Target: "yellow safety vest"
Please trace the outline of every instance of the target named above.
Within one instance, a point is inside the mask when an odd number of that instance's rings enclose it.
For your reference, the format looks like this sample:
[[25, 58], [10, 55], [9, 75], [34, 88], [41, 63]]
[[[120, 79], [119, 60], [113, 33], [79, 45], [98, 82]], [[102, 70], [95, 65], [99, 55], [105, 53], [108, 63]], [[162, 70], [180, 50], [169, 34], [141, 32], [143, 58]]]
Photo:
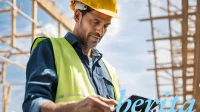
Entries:
[[[55, 102], [62, 102], [79, 101], [84, 99], [89, 96], [94, 95], [96, 94], [89, 80], [85, 69], [81, 61], [76, 52], [69, 42], [64, 38], [50, 38], [50, 39], [52, 43], [55, 60], [56, 70], [57, 71], [58, 83]], [[115, 70], [108, 62], [103, 59], [103, 61], [110, 75], [114, 88], [114, 92], [116, 100], [118, 101], [120, 96], [118, 80], [116, 74]], [[34, 42], [32, 46], [32, 50], [36, 47], [38, 43], [47, 38], [43, 37], [45, 38], [37, 38]]]

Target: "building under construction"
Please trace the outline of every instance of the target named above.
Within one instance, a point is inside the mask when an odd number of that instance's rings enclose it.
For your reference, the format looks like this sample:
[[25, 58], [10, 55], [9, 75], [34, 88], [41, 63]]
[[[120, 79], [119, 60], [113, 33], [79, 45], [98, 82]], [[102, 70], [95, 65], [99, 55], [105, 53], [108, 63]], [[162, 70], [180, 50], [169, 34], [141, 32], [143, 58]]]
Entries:
[[[152, 0], [148, 0], [149, 13], [150, 17], [149, 18], [141, 19], [141, 21], [150, 21], [152, 39], [147, 41], [153, 43], [153, 49], [148, 52], [153, 53], [154, 57], [154, 67], [148, 70], [155, 70], [156, 79], [157, 93], [157, 97], [162, 100], [168, 98], [171, 99], [177, 95], [179, 96], [179, 101], [176, 106], [177, 108], [184, 104], [184, 102], [193, 98], [196, 100], [195, 109], [199, 112], [200, 110], [200, 50], [200, 0], [162, 0], [163, 4], [158, 4]], [[163, 13], [159, 15], [154, 14], [160, 9]], [[159, 26], [161, 22], [166, 23], [166, 26]], [[166, 36], [159, 36], [159, 33], [166, 33]], [[170, 95], [167, 97], [165, 95], [166, 92], [170, 92]], [[159, 47], [160, 44], [164, 44], [164, 47]], [[170, 109], [170, 104], [166, 108]]]
[[[61, 37], [63, 29], [67, 30], [68, 31], [72, 31], [73, 25], [67, 17], [57, 8], [56, 3], [55, 1], [45, 0], [32, 0], [32, 16], [30, 16], [25, 13], [21, 10], [21, 4], [17, 5], [16, 0], [1, 0], [0, 3], [9, 6], [9, 8], [1, 9], [0, 11], [0, 15], [6, 13], [10, 14], [11, 16], [11, 34], [7, 35], [0, 35], [0, 46], [1, 44], [0, 51], [0, 83], [2, 86], [2, 110], [3, 112], [7, 112], [8, 107], [8, 103], [12, 86], [15, 86], [15, 84], [9, 84], [6, 80], [6, 69], [9, 63], [20, 68], [24, 70], [26, 69], [26, 67], [10, 59], [11, 57], [15, 56], [24, 57], [22, 56], [29, 57], [30, 53], [29, 49], [25, 51], [24, 48], [20, 48], [20, 43], [17, 43], [18, 40], [23, 39], [32, 43], [35, 38], [41, 36], [43, 36], [52, 37], [53, 35], [41, 27], [43, 27], [43, 26], [39, 24], [38, 19], [37, 21], [38, 15], [38, 8], [39, 8], [47, 13], [46, 14], [53, 18], [57, 23], [58, 34], [56, 36]], [[16, 20], [19, 15], [29, 21], [32, 26], [31, 31], [31, 33], [27, 34], [28, 33], [18, 34], [17, 31], [17, 26], [16, 26], [19, 21]], [[41, 32], [36, 32], [39, 30]], [[31, 44], [30, 43], [29, 48], [30, 48]], [[16, 84], [19, 85], [21, 84]]]
[[[155, 68], [148, 69], [155, 71], [156, 79], [157, 93], [157, 97], [160, 99], [172, 98], [177, 95], [180, 96], [180, 102], [176, 106], [177, 108], [184, 104], [186, 100], [194, 98], [196, 99], [195, 108], [200, 112], [200, 68], [200, 47], [200, 0], [160, 0], [161, 2], [165, 2], [165, 6], [161, 6], [158, 4], [148, 0], [149, 13], [150, 17], [148, 18], [141, 19], [141, 21], [149, 21], [151, 25], [152, 33], [152, 40], [146, 40], [153, 43], [153, 49], [148, 52], [153, 53], [154, 57], [154, 64]], [[3, 112], [7, 112], [9, 98], [12, 85], [6, 82], [6, 69], [8, 64], [14, 65], [24, 70], [26, 69], [26, 67], [15, 62], [10, 59], [10, 57], [15, 56], [25, 56], [29, 57], [29, 50], [25, 51], [26, 50], [20, 48], [16, 41], [23, 38], [29, 39], [31, 43], [36, 37], [41, 36], [46, 36], [51, 37], [52, 35], [48, 32], [44, 30], [41, 30], [42, 27], [38, 21], [38, 8], [43, 10], [57, 22], [58, 37], [61, 37], [63, 27], [65, 30], [72, 31], [73, 25], [63, 13], [58, 10], [54, 1], [46, 0], [32, 0], [32, 16], [29, 16], [21, 10], [21, 6], [16, 4], [16, 0], [8, 1], [10, 0], [0, 0], [0, 2], [9, 6], [9, 8], [4, 9], [0, 9], [0, 15], [4, 13], [11, 13], [11, 34], [7, 35], [0, 35], [0, 45], [5, 45], [8, 49], [4, 47], [0, 47], [0, 83], [3, 87], [2, 92], [2, 106]], [[31, 33], [17, 34], [16, 32], [17, 16], [21, 15], [31, 23]], [[162, 29], [162, 30], [156, 27], [163, 21], [167, 21], [167, 27]], [[157, 10], [162, 10], [167, 15], [152, 15]], [[166, 59], [160, 60], [162, 57], [161, 53], [167, 53], [170, 58]], [[159, 37], [158, 33], [162, 33], [163, 32], [167, 32], [167, 35], [164, 37]], [[163, 43], [167, 43], [166, 48], [160, 48], [159, 45]], [[164, 96], [165, 92], [170, 92], [169, 97]], [[173, 2], [175, 1], [179, 1], [179, 4]], [[40, 28], [40, 32], [36, 31]], [[180, 28], [180, 30], [176, 29]]]

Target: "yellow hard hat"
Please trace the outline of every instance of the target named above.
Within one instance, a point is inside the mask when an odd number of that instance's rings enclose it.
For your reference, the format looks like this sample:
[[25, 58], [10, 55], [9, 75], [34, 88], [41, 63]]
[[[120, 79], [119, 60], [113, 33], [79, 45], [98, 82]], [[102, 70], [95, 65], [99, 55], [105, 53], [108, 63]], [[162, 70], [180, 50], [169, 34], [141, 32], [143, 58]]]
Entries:
[[70, 8], [73, 10], [75, 10], [76, 2], [80, 2], [92, 8], [93, 9], [98, 11], [102, 13], [110, 16], [114, 18], [119, 18], [119, 16], [117, 14], [117, 0], [70, 0], [71, 3]]

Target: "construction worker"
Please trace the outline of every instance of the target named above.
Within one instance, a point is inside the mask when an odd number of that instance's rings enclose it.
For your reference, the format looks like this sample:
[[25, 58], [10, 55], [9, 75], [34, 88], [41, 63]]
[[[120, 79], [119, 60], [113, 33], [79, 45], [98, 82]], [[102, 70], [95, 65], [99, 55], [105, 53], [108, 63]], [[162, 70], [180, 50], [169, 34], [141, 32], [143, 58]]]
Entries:
[[74, 10], [74, 14], [75, 26], [73, 32], [68, 32], [64, 38], [49, 38], [41, 37], [36, 39], [33, 44], [31, 48], [31, 55], [29, 60], [27, 64], [26, 77], [26, 81], [25, 96], [23, 104], [23, 111], [26, 112], [108, 112], [112, 111], [112, 106], [116, 106], [119, 98], [120, 97], [118, 80], [114, 69], [109, 63], [102, 58], [103, 55], [96, 48], [97, 44], [100, 42], [107, 30], [107, 28], [111, 23], [111, 18], [118, 18], [117, 13], [117, 0], [71, 0], [71, 4], [70, 8]]

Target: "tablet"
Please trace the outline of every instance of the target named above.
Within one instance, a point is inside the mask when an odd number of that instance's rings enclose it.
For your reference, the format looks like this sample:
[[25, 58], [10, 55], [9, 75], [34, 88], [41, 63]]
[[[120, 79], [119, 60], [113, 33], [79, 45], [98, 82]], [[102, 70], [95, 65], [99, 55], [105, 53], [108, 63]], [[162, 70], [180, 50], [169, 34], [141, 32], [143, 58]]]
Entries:
[[[125, 112], [131, 112], [131, 108], [135, 101], [139, 100], [140, 99], [144, 101], [144, 103], [142, 105], [138, 106], [135, 107], [135, 109], [136, 111], [145, 112], [145, 110], [148, 104], [149, 103], [145, 101], [150, 100], [151, 101], [151, 105], [152, 105], [150, 109], [151, 110], [155, 108], [155, 107], [159, 105], [159, 103], [158, 105], [155, 101], [154, 103], [154, 100], [147, 98], [135, 95], [132, 95], [132, 96], [127, 99], [130, 99], [132, 102], [130, 108], [129, 107], [128, 111]], [[127, 104], [128, 104], [126, 101], [124, 104], [123, 102], [119, 112], [124, 112], [124, 111], [126, 108], [127, 107], [128, 109]], [[141, 103], [139, 102], [141, 101], [137, 102], [137, 105]], [[116, 110], [113, 112], [118, 112]]]

